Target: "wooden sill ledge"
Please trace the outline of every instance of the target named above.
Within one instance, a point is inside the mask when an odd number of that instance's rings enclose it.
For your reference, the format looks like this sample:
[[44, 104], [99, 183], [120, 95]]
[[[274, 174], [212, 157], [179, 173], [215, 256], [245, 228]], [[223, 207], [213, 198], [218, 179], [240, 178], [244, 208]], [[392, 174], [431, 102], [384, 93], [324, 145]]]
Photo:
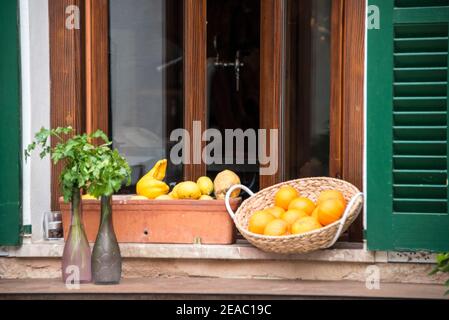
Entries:
[[439, 285], [417, 284], [396, 284], [380, 283], [380, 290], [368, 290], [363, 282], [337, 281], [297, 281], [275, 280], [241, 279], [192, 278], [146, 278], [142, 279], [124, 279], [120, 285], [110, 286], [97, 286], [92, 284], [82, 285], [79, 290], [68, 290], [61, 280], [0, 280], [0, 298], [17, 299], [134, 299], [270, 299], [307, 299], [322, 298], [343, 299], [352, 298], [375, 299], [379, 298], [400, 299], [449, 299], [448, 295], [444, 296], [445, 288]]

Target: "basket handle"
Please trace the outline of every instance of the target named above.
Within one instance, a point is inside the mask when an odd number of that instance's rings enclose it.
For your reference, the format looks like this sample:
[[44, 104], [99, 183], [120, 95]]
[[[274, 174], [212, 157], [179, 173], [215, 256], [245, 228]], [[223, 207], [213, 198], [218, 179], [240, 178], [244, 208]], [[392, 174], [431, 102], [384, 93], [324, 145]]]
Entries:
[[243, 185], [238, 184], [230, 187], [225, 196], [225, 205], [228, 213], [234, 221], [235, 217], [235, 214], [232, 209], [230, 205], [230, 198], [233, 191], [237, 189], [241, 189], [243, 190], [251, 196], [255, 195], [254, 194], [249, 188]]
[[350, 210], [354, 205], [357, 199], [363, 196], [363, 193], [357, 193], [350, 201], [346, 209], [342, 218], [341, 218], [339, 227], [337, 233], [336, 233], [334, 238], [330, 245], [329, 244], [328, 248], [333, 246], [337, 241], [341, 235], [342, 232], [347, 219], [351, 210]]

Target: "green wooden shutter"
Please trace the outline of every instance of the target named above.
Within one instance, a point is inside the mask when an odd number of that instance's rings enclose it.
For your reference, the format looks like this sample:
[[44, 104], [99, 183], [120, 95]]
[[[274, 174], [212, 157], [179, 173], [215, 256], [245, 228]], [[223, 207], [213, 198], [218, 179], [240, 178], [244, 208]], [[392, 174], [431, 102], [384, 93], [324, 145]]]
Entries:
[[20, 113], [19, 44], [17, 16], [17, 0], [5, 0], [1, 2], [0, 17], [0, 40], [1, 44], [0, 57], [0, 245], [16, 245], [20, 244], [21, 240], [20, 234], [21, 230], [21, 207], [20, 203], [21, 197], [20, 187], [21, 171], [21, 149], [20, 126]]
[[449, 0], [369, 0], [369, 4], [378, 6], [380, 14], [380, 29], [368, 30], [367, 154], [367, 232], [368, 248], [372, 250], [421, 250], [442, 251], [449, 250], [448, 179], [448, 64]]

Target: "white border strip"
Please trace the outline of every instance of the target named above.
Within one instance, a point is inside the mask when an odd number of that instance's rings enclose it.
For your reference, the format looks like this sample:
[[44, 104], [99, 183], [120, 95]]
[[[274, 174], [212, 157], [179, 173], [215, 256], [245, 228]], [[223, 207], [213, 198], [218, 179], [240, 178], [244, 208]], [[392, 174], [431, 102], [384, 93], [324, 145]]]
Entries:
[[[50, 62], [48, 0], [20, 0], [19, 4], [20, 26], [21, 63], [22, 125], [22, 144], [24, 148], [31, 142], [35, 133], [42, 127], [50, 127]], [[22, 203], [23, 225], [32, 225], [32, 241], [38, 241], [42, 239], [42, 219], [44, 212], [49, 211], [51, 204], [51, 167], [49, 159], [42, 160], [35, 153], [26, 163], [23, 159], [22, 168]]]
[[[22, 127], [22, 146], [27, 146], [31, 141], [31, 78], [30, 61], [31, 57], [30, 48], [30, 32], [29, 9], [29, 0], [20, 0], [19, 6], [20, 14], [20, 46], [21, 58], [21, 99], [22, 105], [21, 109]], [[22, 199], [23, 221], [23, 225], [31, 225], [31, 200], [29, 195], [31, 194], [31, 165], [23, 157], [22, 164]]]

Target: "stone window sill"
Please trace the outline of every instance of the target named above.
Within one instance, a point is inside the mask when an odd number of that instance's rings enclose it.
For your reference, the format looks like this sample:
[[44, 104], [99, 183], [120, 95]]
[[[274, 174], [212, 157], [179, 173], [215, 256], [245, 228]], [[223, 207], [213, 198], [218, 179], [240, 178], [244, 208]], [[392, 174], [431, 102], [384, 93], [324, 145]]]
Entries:
[[[266, 260], [277, 261], [310, 261], [333, 262], [372, 263], [413, 263], [432, 264], [435, 260], [435, 255], [423, 252], [393, 252], [369, 251], [363, 248], [363, 244], [339, 242], [332, 248], [305, 254], [291, 255], [269, 254], [261, 251], [245, 241], [240, 240], [235, 245], [209, 245], [193, 244], [189, 245], [169, 244], [148, 244], [126, 243], [119, 244], [123, 258], [152, 259], [220, 260], [262, 261]], [[45, 241], [32, 242], [31, 239], [24, 239], [24, 244], [20, 247], [0, 247], [0, 257], [23, 258], [58, 258], [62, 256], [64, 241], [58, 241], [49, 242]]]
[[[385, 257], [381, 254], [364, 250], [362, 244], [340, 243], [336, 244], [333, 248], [305, 254], [297, 255], [285, 255], [265, 253], [261, 251], [244, 241], [240, 241], [233, 245], [207, 245], [149, 244], [144, 244], [124, 243], [120, 244], [121, 251], [124, 258], [174, 259], [193, 259], [216, 260], [290, 260], [342, 262], [353, 262], [366, 263], [385, 262]], [[64, 242], [60, 241], [50, 242], [45, 241], [37, 242], [33, 242], [29, 241], [24, 243], [21, 247], [8, 247], [0, 248], [0, 255], [9, 257], [22, 258], [37, 258], [52, 257], [57, 258], [62, 256]]]

